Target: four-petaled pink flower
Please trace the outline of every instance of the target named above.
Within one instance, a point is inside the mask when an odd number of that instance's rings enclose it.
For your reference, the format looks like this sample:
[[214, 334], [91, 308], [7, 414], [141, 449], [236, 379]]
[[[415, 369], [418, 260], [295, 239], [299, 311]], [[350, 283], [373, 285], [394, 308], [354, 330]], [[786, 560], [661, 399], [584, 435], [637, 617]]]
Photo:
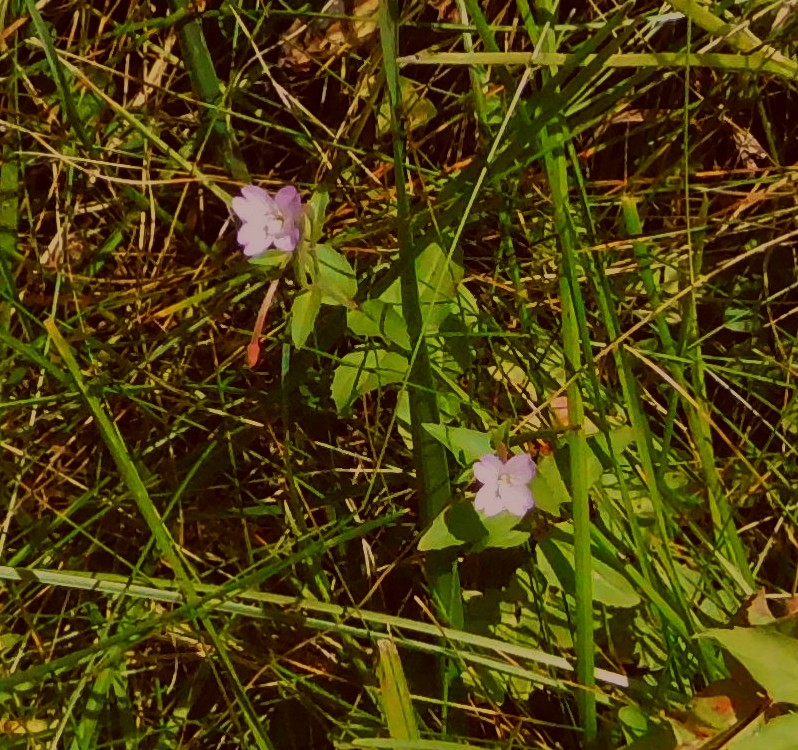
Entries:
[[473, 465], [474, 477], [482, 484], [475, 497], [475, 508], [488, 516], [494, 516], [503, 511], [507, 511], [516, 516], [523, 517], [535, 504], [529, 485], [536, 472], [536, 467], [530, 456], [525, 453], [511, 457], [506, 463], [496, 456], [491, 454], [484, 455]]
[[295, 187], [289, 185], [282, 188], [273, 195], [260, 187], [250, 185], [242, 188], [241, 195], [232, 199], [232, 209], [242, 223], [237, 238], [247, 257], [258, 257], [273, 247], [284, 252], [293, 252], [299, 242], [301, 225], [304, 209], [300, 196]]

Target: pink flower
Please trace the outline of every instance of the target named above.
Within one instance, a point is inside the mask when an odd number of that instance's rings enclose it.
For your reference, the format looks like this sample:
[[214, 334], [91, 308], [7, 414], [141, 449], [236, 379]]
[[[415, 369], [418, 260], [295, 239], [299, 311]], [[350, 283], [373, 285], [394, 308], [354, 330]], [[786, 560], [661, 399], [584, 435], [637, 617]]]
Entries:
[[289, 185], [282, 188], [274, 195], [259, 187], [250, 185], [242, 188], [241, 195], [232, 199], [232, 210], [242, 222], [237, 237], [245, 255], [249, 257], [258, 257], [273, 247], [285, 252], [293, 252], [299, 241], [301, 223], [304, 211], [300, 195], [295, 187]]
[[506, 463], [496, 456], [491, 454], [484, 455], [474, 465], [473, 469], [475, 477], [482, 485], [475, 498], [475, 508], [488, 516], [494, 516], [505, 510], [521, 518], [534, 506], [534, 500], [529, 485], [536, 472], [536, 467], [530, 456], [524, 453], [510, 458]]

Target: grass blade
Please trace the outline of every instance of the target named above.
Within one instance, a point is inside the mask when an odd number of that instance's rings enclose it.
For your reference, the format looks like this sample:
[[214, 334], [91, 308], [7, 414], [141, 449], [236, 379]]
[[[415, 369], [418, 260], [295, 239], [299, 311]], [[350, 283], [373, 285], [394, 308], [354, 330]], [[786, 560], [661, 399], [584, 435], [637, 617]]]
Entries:
[[377, 643], [379, 658], [379, 666], [378, 670], [380, 686], [381, 701], [387, 726], [391, 737], [400, 740], [416, 740], [420, 738], [411, 696], [398, 651], [394, 642], [389, 639], [380, 639]]
[[24, 0], [27, 11], [30, 16], [46, 57], [49, 68], [65, 109], [69, 123], [78, 138], [87, 150], [91, 150], [94, 145], [92, 139], [88, 136], [67, 82], [61, 62], [57, 54], [48, 29], [34, 0]]
[[[199, 22], [196, 17], [190, 17], [177, 25], [178, 36], [182, 53], [195, 93], [200, 100], [209, 106], [204, 115], [205, 125], [212, 147], [217, 148], [221, 154], [224, 165], [232, 178], [245, 184], [252, 183], [247, 166], [243, 159], [234, 133], [228, 126], [224, 117], [220, 115], [218, 107], [222, 104], [223, 98], [220, 84], [206, 40]], [[169, 0], [175, 15], [190, 10], [190, 3], [185, 0]]]
[[[413, 349], [409, 386], [409, 394], [414, 456], [420, 494], [420, 515], [422, 525], [427, 526], [444, 508], [451, 498], [448, 463], [445, 448], [422, 427], [426, 423], [438, 424], [439, 420], [436, 389], [424, 336], [424, 329], [415, 264], [416, 250], [409, 228], [410, 204], [406, 189], [404, 133], [402, 127], [402, 96], [396, 59], [398, 7], [394, 1], [380, 4], [380, 29], [386, 80], [390, 104], [397, 205], [397, 219], [401, 272], [402, 307]], [[447, 554], [429, 554], [427, 569], [433, 594], [442, 615], [448, 623], [456, 626], [462, 623], [462, 606], [455, 564]]]
[[[595, 683], [595, 646], [594, 642], [590, 503], [587, 470], [589, 451], [583, 427], [585, 417], [579, 373], [582, 369], [582, 337], [580, 319], [584, 319], [584, 309], [579, 282], [577, 237], [574, 230], [569, 197], [567, 162], [565, 152], [567, 133], [556, 121], [540, 130], [539, 137], [554, 210], [554, 224], [561, 254], [559, 285], [562, 314], [563, 348], [567, 375], [568, 421], [574, 427], [567, 436], [570, 457], [575, 556], [576, 596], [576, 636], [577, 678], [582, 688], [576, 695], [585, 746], [592, 747], [597, 737], [596, 697], [593, 690]], [[542, 0], [536, 4], [548, 25], [554, 21], [554, 8], [547, 0]], [[541, 34], [540, 42], [542, 50], [553, 51], [554, 34], [550, 29]]]
[[109, 417], [99, 398], [91, 393], [84, 380], [78, 364], [70, 348], [60, 332], [53, 318], [48, 318], [44, 325], [57, 350], [64, 361], [73, 380], [88, 406], [98, 426], [100, 433], [114, 460], [128, 490], [136, 503], [156, 542], [157, 548], [168, 562], [174, 573], [189, 602], [196, 597], [185, 565], [176, 550], [176, 545], [151, 499], [142, 479], [129, 454], [119, 431]]

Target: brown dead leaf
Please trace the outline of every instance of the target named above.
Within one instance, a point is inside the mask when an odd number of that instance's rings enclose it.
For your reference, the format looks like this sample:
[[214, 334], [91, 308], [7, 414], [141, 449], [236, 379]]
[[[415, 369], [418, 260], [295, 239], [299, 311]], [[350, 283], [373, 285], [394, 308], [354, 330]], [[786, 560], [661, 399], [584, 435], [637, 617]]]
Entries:
[[282, 38], [282, 53], [279, 59], [280, 64], [302, 71], [307, 71], [313, 63], [322, 64], [351, 50], [357, 49], [370, 42], [377, 34], [377, 14], [379, 0], [356, 0], [348, 2], [344, 0], [330, 0], [322, 11], [327, 17], [321, 17], [305, 22], [296, 20]]

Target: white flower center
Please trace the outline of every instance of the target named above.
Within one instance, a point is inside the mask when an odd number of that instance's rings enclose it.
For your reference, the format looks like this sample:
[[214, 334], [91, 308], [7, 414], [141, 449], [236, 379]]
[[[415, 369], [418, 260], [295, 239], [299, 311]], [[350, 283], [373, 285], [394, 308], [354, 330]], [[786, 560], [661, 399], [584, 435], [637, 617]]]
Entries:
[[512, 485], [513, 476], [510, 472], [505, 472], [499, 475], [498, 480], [499, 484]]

